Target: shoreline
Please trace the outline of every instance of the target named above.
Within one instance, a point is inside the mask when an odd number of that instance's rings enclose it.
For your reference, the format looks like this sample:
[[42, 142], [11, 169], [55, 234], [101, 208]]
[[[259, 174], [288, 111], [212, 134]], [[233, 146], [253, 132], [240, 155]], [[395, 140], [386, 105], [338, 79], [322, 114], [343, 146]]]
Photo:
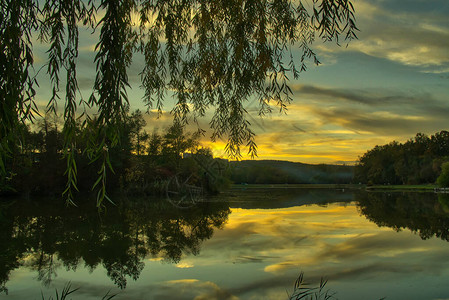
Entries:
[[380, 191], [403, 191], [426, 192], [449, 192], [449, 189], [441, 188], [434, 184], [416, 185], [377, 185], [355, 184], [233, 184], [230, 188], [230, 190], [265, 189], [336, 189], [340, 190], [344, 189], [353, 190]]

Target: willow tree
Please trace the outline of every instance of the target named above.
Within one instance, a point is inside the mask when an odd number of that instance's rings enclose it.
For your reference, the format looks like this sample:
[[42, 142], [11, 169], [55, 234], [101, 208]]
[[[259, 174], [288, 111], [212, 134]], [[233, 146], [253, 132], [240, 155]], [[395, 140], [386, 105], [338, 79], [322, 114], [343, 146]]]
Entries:
[[[108, 147], [117, 143], [120, 124], [125, 117], [128, 105], [127, 89], [129, 85], [127, 72], [135, 53], [141, 53], [146, 60], [141, 72], [142, 87], [145, 92], [143, 101], [150, 107], [162, 111], [169, 89], [177, 101], [171, 112], [176, 123], [185, 124], [204, 116], [207, 111], [214, 111], [210, 123], [213, 141], [219, 138], [227, 139], [226, 151], [231, 156], [240, 157], [241, 146], [246, 146], [251, 155], [257, 155], [257, 149], [244, 104], [250, 99], [258, 99], [259, 114], [264, 115], [274, 108], [284, 110], [292, 100], [292, 92], [288, 84], [288, 77], [297, 78], [306, 68], [306, 61], [320, 62], [311, 46], [315, 40], [336, 41], [356, 38], [353, 5], [347, 0], [160, 0], [1, 0], [0, 49], [1, 63], [0, 72], [0, 135], [0, 165], [3, 177], [9, 173], [5, 164], [12, 150], [11, 145], [17, 141], [19, 124], [33, 120], [38, 111], [35, 101], [36, 85], [33, 68], [33, 44], [37, 40], [48, 46], [46, 70], [50, 79], [53, 93], [46, 110], [56, 112], [57, 102], [64, 102], [64, 154], [67, 160], [67, 199], [71, 201], [77, 175], [75, 157], [80, 151], [74, 141], [75, 124], [79, 117], [89, 118], [81, 108], [87, 105], [96, 109], [98, 129], [87, 149], [83, 149], [91, 159], [102, 161], [98, 179], [94, 187], [98, 189], [98, 206], [106, 197], [105, 184], [109, 158]], [[76, 68], [80, 27], [100, 31], [95, 55], [96, 76], [91, 97], [83, 99], [78, 92]], [[60, 76], [65, 76], [64, 87], [60, 87]]]

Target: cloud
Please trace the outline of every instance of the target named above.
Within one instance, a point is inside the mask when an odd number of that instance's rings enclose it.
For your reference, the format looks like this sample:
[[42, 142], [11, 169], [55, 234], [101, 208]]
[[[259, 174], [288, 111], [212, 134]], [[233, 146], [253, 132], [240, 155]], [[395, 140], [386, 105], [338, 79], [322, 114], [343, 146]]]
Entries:
[[417, 252], [423, 251], [422, 249], [416, 248], [413, 240], [403, 236], [398, 236], [395, 232], [386, 232], [374, 234], [361, 234], [336, 245], [327, 245], [325, 249], [315, 258], [318, 260], [331, 260], [336, 262], [340, 262], [351, 259], [380, 256], [384, 257], [391, 256], [391, 257], [400, 255], [404, 253]]
[[[417, 12], [411, 13], [396, 14], [387, 14], [383, 11], [375, 16], [381, 20], [376, 27], [372, 27], [365, 37], [368, 41], [367, 43], [361, 42], [361, 49], [366, 46], [370, 46], [371, 50], [365, 49], [367, 54], [376, 54], [376, 56], [383, 56], [391, 60], [395, 61], [408, 65], [438, 68], [441, 64], [445, 64], [449, 63], [449, 30], [448, 25], [444, 28], [432, 23], [433, 18], [437, 19], [439, 15], [431, 17], [425, 14]], [[387, 23], [382, 17], [387, 15]]]
[[253, 116], [252, 121], [253, 128], [257, 135], [256, 140], [259, 147], [258, 152], [260, 156], [266, 159], [285, 159], [289, 160], [315, 163], [320, 162], [353, 161], [365, 151], [379, 144], [385, 144], [394, 140], [403, 142], [412, 137], [418, 132], [432, 134], [446, 128], [449, 115], [449, 104], [437, 94], [432, 94], [426, 90], [420, 91], [401, 88], [372, 88], [339, 88], [335, 87], [305, 84], [292, 84], [291, 87], [294, 92], [295, 98], [286, 114], [273, 114], [263, 118]]
[[[393, 1], [365, 1], [354, 1], [358, 26], [360, 30], [358, 35], [359, 39], [351, 42], [348, 50], [361, 52], [371, 56], [382, 58], [405, 65], [418, 67], [425, 72], [441, 73], [449, 69], [449, 25], [447, 21], [447, 12], [444, 8], [446, 4], [443, 0], [430, 4], [424, 4], [418, 1], [407, 2], [407, 5]], [[318, 49], [323, 52], [341, 52], [344, 48], [319, 45]], [[432, 9], [439, 7], [443, 9]]]
[[[383, 232], [359, 234], [351, 237], [347, 236], [336, 242], [329, 240], [322, 241], [316, 240], [313, 246], [314, 252], [303, 259], [301, 255], [291, 256], [284, 256], [284, 260], [276, 262], [265, 267], [265, 272], [274, 273], [278, 276], [289, 273], [295, 269], [312, 269], [307, 275], [315, 280], [324, 274], [331, 280], [345, 281], [360, 280], [364, 278], [378, 279], [380, 274], [385, 277], [392, 273], [395, 277], [399, 274], [424, 273], [433, 274], [440, 274], [447, 267], [447, 263], [440, 264], [447, 260], [447, 253], [432, 244], [423, 245], [405, 234], [400, 234], [389, 230]], [[432, 255], [426, 255], [425, 261], [421, 258], [424, 253]]]
[[321, 121], [321, 127], [326, 124], [332, 124], [353, 132], [360, 134], [361, 132], [389, 136], [396, 136], [413, 135], [417, 132], [429, 132], [433, 133], [446, 127], [446, 121], [449, 116], [449, 105], [445, 102], [438, 99], [430, 93], [413, 91], [407, 92], [389, 89], [353, 89], [331, 88], [308, 85], [294, 85], [292, 89], [296, 90], [297, 103], [292, 104], [291, 110], [301, 112], [305, 111], [314, 116]]
[[[424, 131], [426, 132], [435, 128], [435, 120], [427, 119], [423, 117], [403, 116], [386, 112], [382, 113], [370, 112], [355, 109], [333, 108], [322, 109], [318, 108], [313, 109], [314, 114], [322, 118], [325, 122], [329, 122], [346, 128], [358, 131], [365, 131], [386, 136], [391, 136], [406, 135], [412, 132], [419, 132]], [[441, 120], [440, 126], [444, 126], [445, 122]]]
[[164, 291], [158, 292], [158, 299], [169, 299], [176, 295], [176, 299], [186, 299], [203, 300], [207, 299], [216, 300], [237, 300], [238, 298], [228, 291], [220, 287], [216, 284], [212, 282], [208, 281], [201, 281], [194, 279], [183, 279], [179, 280], [167, 281], [165, 284], [165, 289], [160, 289]]
[[299, 264], [298, 262], [281, 262], [281, 263], [269, 265], [264, 268], [264, 271], [270, 273], [274, 273], [283, 272], [288, 269], [297, 269]]
[[177, 268], [185, 269], [188, 268], [193, 268], [194, 266], [194, 264], [189, 262], [184, 261], [182, 262], [181, 262], [177, 264], [176, 265]]
[[165, 282], [169, 285], [176, 285], [180, 284], [185, 285], [190, 285], [199, 283], [200, 281], [196, 279], [178, 279], [180, 280], [175, 280], [167, 281]]
[[[230, 289], [230, 292], [237, 294], [243, 295], [247, 295], [251, 294], [255, 292], [257, 296], [263, 294], [263, 299], [279, 299], [280, 294], [277, 291], [272, 298], [267, 298], [267, 292], [271, 289], [282, 288], [281, 291], [291, 287], [292, 285], [292, 278], [287, 275], [279, 276], [263, 279], [256, 279], [249, 282], [245, 280], [245, 284]], [[261, 289], [263, 289], [264, 293], [260, 293]], [[285, 291], [284, 293], [280, 295], [285, 295]]]
[[305, 85], [297, 84], [292, 86], [292, 89], [298, 98], [303, 95], [307, 95], [320, 96], [313, 99], [318, 100], [324, 98], [333, 100], [332, 102], [337, 103], [337, 100], [372, 106], [379, 106], [405, 104], [409, 105], [423, 102], [424, 99], [432, 98], [432, 95], [428, 93], [414, 94], [413, 95], [399, 92], [394, 90], [382, 89], [358, 89], [328, 88], [311, 85]]

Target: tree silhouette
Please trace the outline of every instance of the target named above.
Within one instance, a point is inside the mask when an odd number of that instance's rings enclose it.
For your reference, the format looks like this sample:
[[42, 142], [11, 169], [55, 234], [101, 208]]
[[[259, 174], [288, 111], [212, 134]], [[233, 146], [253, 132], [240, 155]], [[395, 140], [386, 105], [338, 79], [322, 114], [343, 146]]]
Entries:
[[360, 157], [355, 169], [355, 177], [358, 181], [370, 184], [413, 184], [434, 183], [440, 175], [443, 163], [448, 161], [448, 151], [449, 135], [447, 131], [440, 131], [429, 137], [419, 132], [414, 138], [402, 144], [395, 141], [385, 145], [380, 146], [376, 146]]
[[[79, 107], [88, 106], [97, 110], [97, 121], [101, 129], [94, 132], [97, 136], [95, 144], [88, 145], [92, 161], [100, 161], [97, 205], [101, 205], [103, 199], [108, 197], [104, 191], [109, 158], [108, 149], [119, 142], [119, 131], [128, 110], [128, 69], [135, 53], [141, 53], [145, 61], [141, 74], [145, 103], [161, 112], [168, 90], [173, 91], [176, 102], [172, 112], [176, 122], [184, 125], [190, 120], [205, 116], [207, 109], [215, 109], [210, 124], [213, 130], [212, 141], [222, 137], [227, 139], [226, 152], [232, 156], [240, 157], [240, 146], [246, 143], [252, 156], [257, 154], [254, 136], [245, 108], [245, 103], [252, 98], [258, 100], [260, 116], [269, 113], [275, 105], [283, 112], [292, 99], [292, 92], [288, 85], [288, 75], [296, 78], [305, 70], [308, 58], [318, 65], [319, 61], [311, 46], [317, 37], [326, 41], [357, 38], [353, 6], [349, 0], [317, 0], [308, 5], [302, 1], [280, 0], [239, 0], [217, 1], [183, 0], [100, 0], [96, 1], [70, 0], [24, 0], [18, 1], [0, 0], [0, 47], [0, 167], [3, 177], [8, 176], [5, 162], [17, 138], [16, 129], [19, 123], [34, 119], [37, 108], [35, 97], [36, 81], [33, 70], [33, 45], [36, 33], [41, 41], [48, 46], [46, 68], [51, 84], [52, 95], [47, 106], [48, 111], [56, 112], [60, 96], [61, 82], [64, 82], [64, 155], [67, 161], [66, 175], [68, 182], [66, 194], [70, 201], [71, 189], [76, 187], [77, 171], [75, 157], [78, 150], [75, 141], [76, 122], [80, 115]], [[77, 64], [80, 23], [85, 28], [99, 31], [95, 57], [96, 75], [90, 99], [84, 99], [78, 94]], [[87, 121], [90, 116], [85, 109], [81, 114]], [[138, 22], [133, 22], [133, 15], [139, 16]]]

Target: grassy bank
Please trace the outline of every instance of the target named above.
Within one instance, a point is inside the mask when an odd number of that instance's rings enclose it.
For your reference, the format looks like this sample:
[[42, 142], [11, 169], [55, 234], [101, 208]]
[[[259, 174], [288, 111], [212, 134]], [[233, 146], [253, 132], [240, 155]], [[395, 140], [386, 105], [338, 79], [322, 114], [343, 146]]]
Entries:
[[373, 185], [369, 186], [361, 184], [235, 184], [231, 186], [231, 190], [248, 189], [365, 189], [369, 191], [427, 191], [425, 192], [433, 191], [439, 187], [435, 184], [417, 185]]
[[353, 184], [235, 184], [231, 186], [231, 189], [361, 189], [365, 188], [365, 185]]
[[373, 191], [434, 191], [435, 188], [438, 188], [438, 186], [434, 184], [427, 184], [425, 185], [378, 185], [368, 186], [367, 185], [366, 190]]

